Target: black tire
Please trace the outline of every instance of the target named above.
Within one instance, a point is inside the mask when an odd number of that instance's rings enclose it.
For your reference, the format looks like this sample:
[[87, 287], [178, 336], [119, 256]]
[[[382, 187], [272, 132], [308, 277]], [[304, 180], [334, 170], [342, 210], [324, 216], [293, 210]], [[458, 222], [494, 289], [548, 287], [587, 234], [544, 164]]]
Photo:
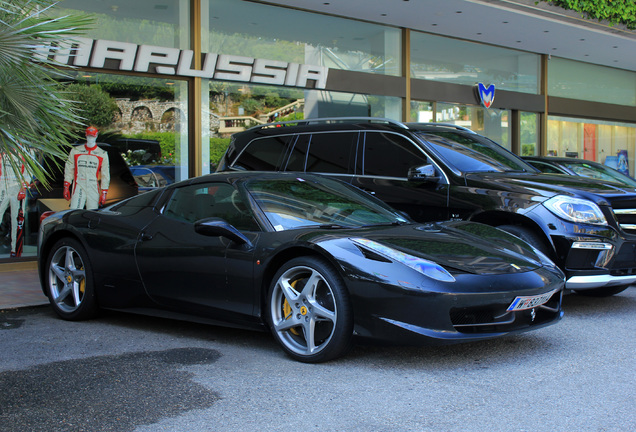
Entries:
[[97, 315], [98, 308], [93, 281], [92, 268], [86, 250], [77, 240], [70, 238], [63, 238], [55, 243], [47, 258], [44, 279], [46, 293], [54, 310], [62, 319], [74, 321], [88, 319]]
[[316, 257], [299, 257], [289, 261], [279, 269], [272, 281], [268, 294], [266, 310], [268, 324], [275, 338], [289, 356], [301, 362], [316, 363], [328, 361], [344, 355], [351, 346], [353, 335], [353, 317], [349, 295], [341, 278], [334, 268], [323, 259]]
[[549, 257], [553, 257], [553, 253], [547, 246], [545, 242], [539, 235], [530, 229], [523, 226], [517, 225], [504, 225], [496, 227], [513, 235], [514, 235], [527, 243], [531, 245], [544, 254]]
[[574, 292], [579, 295], [583, 296], [596, 297], [608, 297], [622, 292], [631, 285], [622, 285], [618, 286], [601, 288], [597, 288], [584, 290], [575, 290]]

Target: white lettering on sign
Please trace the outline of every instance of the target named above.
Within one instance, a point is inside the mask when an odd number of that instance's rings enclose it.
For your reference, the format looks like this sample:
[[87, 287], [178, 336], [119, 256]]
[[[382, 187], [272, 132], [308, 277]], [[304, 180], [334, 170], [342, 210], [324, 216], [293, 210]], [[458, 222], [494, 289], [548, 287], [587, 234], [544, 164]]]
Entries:
[[207, 53], [203, 57], [201, 70], [194, 67], [194, 52], [190, 50], [183, 50], [172, 48], [105, 40], [97, 40], [77, 37], [72, 40], [49, 46], [38, 46], [33, 56], [37, 59], [51, 59], [62, 64], [73, 66], [126, 71], [147, 72], [159, 74], [213, 79], [308, 88], [325, 89], [328, 71], [327, 67], [232, 55]]

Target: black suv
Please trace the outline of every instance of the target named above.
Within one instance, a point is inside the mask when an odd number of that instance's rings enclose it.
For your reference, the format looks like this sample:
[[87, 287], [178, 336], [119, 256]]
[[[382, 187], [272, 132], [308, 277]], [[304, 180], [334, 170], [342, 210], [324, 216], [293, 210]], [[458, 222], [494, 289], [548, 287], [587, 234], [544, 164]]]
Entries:
[[567, 277], [566, 288], [588, 295], [604, 296], [619, 293], [636, 281], [636, 192], [621, 185], [577, 177], [542, 174], [520, 158], [489, 139], [464, 128], [442, 124], [401, 123], [386, 119], [366, 118], [328, 118], [266, 124], [235, 134], [217, 170], [304, 171], [325, 174], [345, 181], [367, 191], [420, 222], [451, 219], [466, 219], [497, 227], [516, 235], [546, 254], [559, 265]]

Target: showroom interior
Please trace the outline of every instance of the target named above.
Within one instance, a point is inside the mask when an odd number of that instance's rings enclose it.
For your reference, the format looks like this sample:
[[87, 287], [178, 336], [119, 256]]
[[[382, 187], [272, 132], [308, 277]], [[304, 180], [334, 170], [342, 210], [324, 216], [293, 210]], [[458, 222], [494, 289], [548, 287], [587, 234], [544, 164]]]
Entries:
[[[273, 2], [230, 0], [139, 0], [132, 2], [93, 0], [62, 0], [49, 15], [90, 14], [96, 23], [82, 38], [66, 42], [65, 49], [37, 52], [68, 66], [73, 83], [99, 87], [112, 96], [118, 108], [111, 124], [102, 130], [130, 136], [153, 132], [162, 143], [162, 158], [152, 162], [174, 167], [174, 182], [213, 172], [231, 134], [266, 122], [340, 116], [379, 117], [408, 122], [442, 122], [467, 127], [496, 141], [518, 155], [572, 156], [605, 163], [607, 157], [616, 157], [619, 152], [627, 156], [630, 176], [635, 174], [636, 123], [636, 32], [583, 18], [579, 14], [533, 0], [502, 1], [474, 0], [395, 0], [391, 1], [339, 0], [315, 2], [284, 0]], [[37, 223], [30, 221], [22, 260], [36, 259]], [[494, 85], [493, 102], [484, 103], [476, 89], [478, 84]], [[11, 262], [6, 250], [0, 250], [0, 262]], [[130, 154], [129, 164], [139, 163]]]

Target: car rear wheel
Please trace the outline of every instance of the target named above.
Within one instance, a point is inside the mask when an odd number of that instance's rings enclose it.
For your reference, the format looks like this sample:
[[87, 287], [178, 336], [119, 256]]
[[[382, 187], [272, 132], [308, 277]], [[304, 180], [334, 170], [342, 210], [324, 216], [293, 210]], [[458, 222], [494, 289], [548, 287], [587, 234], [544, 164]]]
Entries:
[[269, 291], [268, 302], [268, 321], [273, 334], [288, 355], [297, 360], [310, 363], [324, 362], [344, 355], [350, 349], [353, 333], [353, 319], [349, 296], [340, 277], [330, 264], [322, 259], [314, 257], [299, 257], [288, 262], [276, 273]]
[[90, 263], [84, 247], [77, 240], [66, 238], [58, 241], [51, 250], [46, 266], [45, 273], [46, 293], [55, 312], [62, 318], [68, 320], [79, 320], [91, 318], [96, 315], [98, 309], [94, 289]]

